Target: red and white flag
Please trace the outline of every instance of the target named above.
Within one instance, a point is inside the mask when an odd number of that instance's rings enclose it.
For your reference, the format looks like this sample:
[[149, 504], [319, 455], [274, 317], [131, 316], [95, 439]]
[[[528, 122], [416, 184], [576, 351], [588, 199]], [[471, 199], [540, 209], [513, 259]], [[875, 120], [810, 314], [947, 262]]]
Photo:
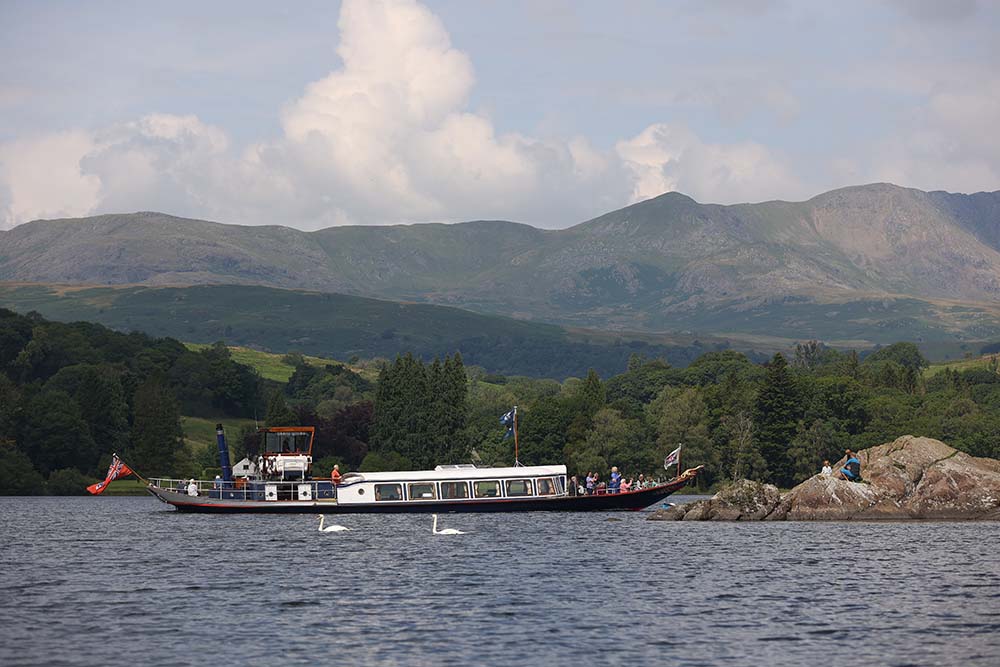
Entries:
[[87, 490], [92, 494], [100, 494], [105, 490], [110, 482], [118, 478], [133, 474], [133, 471], [119, 458], [117, 454], [114, 454], [106, 476], [105, 480], [87, 487]]
[[664, 461], [664, 468], [666, 469], [673, 465], [678, 463], [680, 455], [681, 450], [681, 446], [678, 447], [667, 455]]

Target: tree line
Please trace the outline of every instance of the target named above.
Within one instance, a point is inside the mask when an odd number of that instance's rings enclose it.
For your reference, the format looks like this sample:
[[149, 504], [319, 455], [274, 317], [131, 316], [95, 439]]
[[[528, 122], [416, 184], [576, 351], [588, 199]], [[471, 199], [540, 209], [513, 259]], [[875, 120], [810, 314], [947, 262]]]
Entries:
[[[684, 367], [673, 367], [666, 359], [633, 353], [622, 370], [604, 380], [595, 372], [561, 381], [487, 373], [455, 354], [428, 361], [409, 354], [347, 367], [341, 364], [313, 365], [294, 352], [284, 358], [295, 370], [287, 383], [265, 380], [253, 369], [235, 362], [222, 342], [194, 352], [176, 340], [115, 332], [95, 324], [49, 322], [36, 315], [0, 310], [0, 493], [74, 493], [102, 475], [114, 451], [146, 475], [196, 477], [215, 474], [215, 446], [197, 449], [184, 439], [180, 416], [257, 418], [264, 425], [315, 425], [314, 470], [325, 475], [335, 462], [345, 470], [429, 468], [441, 463], [513, 464], [514, 447], [498, 417], [519, 405], [519, 460], [525, 464], [565, 463], [573, 475], [619, 467], [628, 475], [666, 476], [661, 464], [666, 453], [681, 445], [683, 466], [704, 465], [703, 489], [743, 476], [787, 487], [816, 472], [824, 459], [837, 460], [846, 448], [860, 449], [910, 433], [938, 438], [972, 455], [1000, 457], [1000, 378], [996, 366], [966, 371], [946, 370], [925, 380], [926, 360], [912, 343], [899, 343], [865, 354], [838, 351], [810, 341], [760, 363], [732, 350], [706, 352]], [[229, 436], [235, 459], [256, 449], [257, 433], [252, 426]]]

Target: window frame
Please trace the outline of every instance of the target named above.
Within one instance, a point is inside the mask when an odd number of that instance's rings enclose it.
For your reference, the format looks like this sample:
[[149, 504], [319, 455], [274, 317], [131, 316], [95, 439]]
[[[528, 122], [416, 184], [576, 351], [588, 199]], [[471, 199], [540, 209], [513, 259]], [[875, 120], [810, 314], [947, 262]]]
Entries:
[[[534, 478], [536, 494], [534, 495], [541, 496], [551, 496], [558, 495], [558, 485], [554, 477], [550, 477]], [[549, 484], [550, 492], [546, 493], [542, 493], [541, 488], [541, 482], [546, 482]]]
[[[471, 498], [469, 483], [468, 481], [449, 481], [438, 482], [440, 486], [439, 493], [439, 498], [442, 500], [465, 500]], [[455, 485], [465, 489], [465, 494], [461, 496], [450, 496], [446, 497], [444, 493], [444, 485]]]
[[[439, 499], [436, 484], [432, 481], [422, 481], [420, 482], [410, 482], [406, 484], [407, 498], [412, 501], [431, 501]], [[431, 492], [431, 497], [419, 496], [415, 496], [412, 491], [414, 486], [429, 487]]]
[[[534, 496], [534, 486], [531, 478], [518, 478], [516, 479], [506, 479], [504, 485], [504, 490], [506, 497], [518, 498]], [[527, 493], [519, 494], [512, 494], [510, 491], [511, 485], [515, 483], [525, 483], [527, 488]]]
[[[403, 500], [403, 491], [402, 484], [398, 482], [387, 482], [385, 483], [375, 483], [373, 491], [376, 502], [394, 502]], [[398, 497], [394, 498], [383, 498], [382, 487], [396, 487]]]
[[[473, 497], [478, 499], [487, 498], [485, 499], [494, 498], [500, 498], [502, 493], [502, 488], [503, 488], [499, 479], [491, 479], [489, 480], [475, 480], [473, 483]], [[490, 484], [490, 483], [495, 485], [496, 493], [495, 495], [480, 495], [478, 488], [480, 484]]]

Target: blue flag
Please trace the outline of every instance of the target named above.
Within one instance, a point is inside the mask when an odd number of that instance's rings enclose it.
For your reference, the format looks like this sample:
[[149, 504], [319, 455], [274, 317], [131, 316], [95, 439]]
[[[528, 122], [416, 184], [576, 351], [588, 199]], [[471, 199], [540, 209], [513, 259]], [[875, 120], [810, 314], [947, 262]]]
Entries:
[[503, 415], [500, 419], [500, 424], [508, 426], [512, 426], [514, 420], [515, 410], [513, 409]]

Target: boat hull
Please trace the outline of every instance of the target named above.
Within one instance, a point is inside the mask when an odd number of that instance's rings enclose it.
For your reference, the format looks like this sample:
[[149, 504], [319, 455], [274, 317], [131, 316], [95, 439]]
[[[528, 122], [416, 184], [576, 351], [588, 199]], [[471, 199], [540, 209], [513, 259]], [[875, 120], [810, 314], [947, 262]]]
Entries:
[[298, 501], [227, 500], [202, 496], [192, 496], [151, 485], [148, 489], [153, 496], [183, 512], [212, 513], [329, 514], [390, 513], [449, 513], [551, 511], [639, 511], [662, 500], [687, 484], [689, 479], [678, 478], [660, 486], [624, 493], [611, 493], [595, 495], [521, 498], [479, 499], [452, 501], [445, 500], [390, 503], [362, 503], [339, 504], [333, 499]]

